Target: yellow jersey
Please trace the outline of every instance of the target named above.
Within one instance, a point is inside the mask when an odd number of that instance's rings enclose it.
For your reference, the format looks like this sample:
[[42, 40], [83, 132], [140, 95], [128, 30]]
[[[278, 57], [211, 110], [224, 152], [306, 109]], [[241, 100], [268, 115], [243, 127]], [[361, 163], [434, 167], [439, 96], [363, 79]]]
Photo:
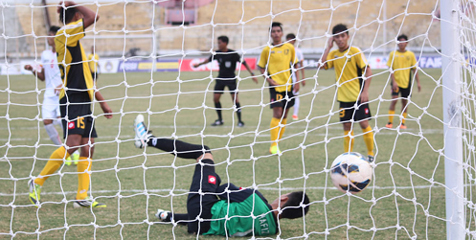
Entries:
[[79, 21], [72, 22], [62, 27], [57, 33], [55, 37], [55, 45], [57, 53], [57, 58], [64, 86], [68, 89], [67, 91], [63, 88], [60, 93], [60, 100], [67, 95], [69, 102], [81, 102], [92, 101], [94, 97], [93, 81], [86, 55], [80, 41], [85, 36], [83, 19], [77, 20]]
[[396, 50], [391, 52], [387, 61], [387, 66], [394, 70], [394, 77], [397, 84], [400, 88], [408, 88], [409, 83], [412, 78], [412, 74], [411, 69], [416, 70], [417, 64], [416, 57], [412, 51], [408, 51], [402, 52]]
[[331, 51], [328, 55], [326, 69], [333, 68], [335, 69], [336, 80], [338, 84], [337, 86], [338, 90], [337, 99], [340, 102], [354, 102], [358, 101], [359, 95], [364, 86], [362, 77], [364, 69], [368, 64], [366, 57], [360, 49], [356, 47], [350, 47], [343, 51], [335, 50]]
[[96, 54], [91, 53], [91, 54], [88, 55], [89, 66], [92, 73], [94, 73], [98, 72], [98, 64], [99, 56]]
[[277, 46], [265, 47], [260, 55], [260, 59], [258, 65], [260, 68], [267, 69], [269, 77], [275, 81], [279, 85], [274, 88], [278, 92], [291, 91], [292, 85], [292, 81], [291, 74], [292, 68], [291, 66], [297, 63], [297, 60], [294, 46], [289, 43], [285, 43]]

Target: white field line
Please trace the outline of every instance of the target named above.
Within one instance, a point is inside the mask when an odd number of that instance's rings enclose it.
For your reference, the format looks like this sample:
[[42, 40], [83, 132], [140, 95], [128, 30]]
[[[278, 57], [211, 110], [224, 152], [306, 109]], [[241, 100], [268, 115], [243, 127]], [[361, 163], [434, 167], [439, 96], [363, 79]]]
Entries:
[[[162, 128], [163, 129], [197, 129], [210, 128], [217, 129], [226, 128], [230, 128], [233, 126], [229, 125], [217, 126], [213, 127], [206, 125], [181, 125], [177, 126], [171, 125], [148, 125], [150, 130]], [[31, 126], [27, 127], [10, 127], [8, 128], [4, 127], [0, 127], [0, 130], [36, 130], [43, 127], [42, 123], [41, 125], [35, 127]], [[294, 126], [289, 123], [285, 128], [294, 129], [306, 129], [304, 128], [312, 129], [318, 126], [313, 125], [307, 126]], [[327, 129], [340, 130], [342, 129], [342, 126], [338, 124], [334, 124], [335, 126], [328, 126]], [[417, 132], [419, 129], [409, 128], [401, 131]], [[122, 126], [121, 129], [130, 129], [131, 133], [133, 130], [133, 125], [129, 126]], [[240, 129], [256, 129], [256, 126], [245, 126]], [[424, 129], [424, 131], [443, 131], [443, 129]], [[101, 126], [101, 129], [108, 128], [113, 128], [117, 129], [117, 126]], [[238, 127], [235, 126], [235, 129], [238, 129]], [[381, 130], [386, 128], [380, 128]], [[358, 126], [354, 127], [357, 129]]]
[[[423, 135], [438, 134], [443, 134], [443, 129], [426, 129], [421, 131]], [[0, 138], [0, 141], [31, 141], [38, 140], [38, 138]], [[307, 136], [339, 136], [343, 133], [327, 133], [329, 134], [321, 133], [316, 134], [314, 133], [308, 133]], [[394, 135], [398, 133], [394, 130], [392, 131], [378, 132], [377, 135]], [[118, 135], [113, 135], [107, 136], [99, 135], [99, 139], [103, 140], [110, 139], [115, 139]], [[419, 133], [418, 129], [407, 129], [400, 132], [405, 133], [410, 133], [417, 134]], [[135, 135], [120, 135], [120, 140], [129, 139], [133, 139]], [[261, 138], [269, 138], [271, 134], [260, 134], [256, 137]], [[240, 137], [255, 137], [254, 133], [248, 133], [250, 134], [240, 135]], [[50, 140], [48, 137], [46, 137], [39, 139], [45, 141]], [[287, 129], [293, 127], [286, 127]], [[342, 129], [340, 126], [338, 129]], [[222, 136], [227, 136], [226, 134]]]
[[[163, 193], [168, 193], [167, 196], [171, 192], [181, 192], [186, 193], [190, 191], [186, 189], [151, 189], [149, 190], [120, 190], [122, 191], [114, 190], [104, 190], [90, 191], [91, 194], [116, 193], [142, 193], [146, 194]], [[433, 185], [428, 185], [406, 186], [396, 186], [398, 187], [390, 186], [381, 187], [379, 186], [370, 186], [365, 189], [386, 190], [393, 189], [397, 190], [420, 189], [439, 188], [443, 188], [443, 186], [438, 184]], [[303, 188], [291, 188], [285, 187], [281, 188], [263, 187], [259, 187], [258, 190], [280, 191], [292, 191], [303, 190]], [[75, 194], [77, 191], [67, 191], [63, 192], [42, 192], [41, 195], [56, 195]], [[305, 190], [338, 190], [337, 188], [333, 187], [306, 187]], [[26, 196], [30, 193], [18, 193], [14, 194], [10, 193], [1, 193], [0, 191], [0, 196], [4, 197], [19, 196]], [[117, 195], [109, 196], [110, 197], [114, 197]]]

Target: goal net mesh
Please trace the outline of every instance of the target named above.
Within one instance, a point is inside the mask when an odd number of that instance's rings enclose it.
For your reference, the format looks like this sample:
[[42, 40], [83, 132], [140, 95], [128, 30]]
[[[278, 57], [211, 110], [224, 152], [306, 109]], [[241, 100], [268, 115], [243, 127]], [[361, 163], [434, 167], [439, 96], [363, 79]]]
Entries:
[[[76, 2], [100, 16], [99, 20], [85, 30], [85, 37], [80, 41], [86, 54], [95, 53], [100, 57], [87, 63], [99, 63], [95, 89], [100, 91], [113, 111], [113, 119], [105, 118], [98, 101], [93, 101], [91, 108], [98, 136], [92, 144], [94, 151], [88, 195], [96, 201], [107, 204], [106, 208], [73, 208], [78, 182], [76, 166], [63, 165], [42, 185], [40, 206], [30, 204], [28, 182], [36, 178], [57, 146], [52, 143], [44, 127], [42, 112], [46, 85], [24, 68], [29, 65], [38, 70], [42, 68], [42, 52], [49, 49], [47, 25], [63, 26], [56, 11], [59, 2], [28, 0], [13, 1], [3, 0], [0, 4], [2, 15], [0, 19], [0, 230], [0, 238], [78, 238], [83, 236], [98, 238], [198, 238], [178, 222], [164, 223], [154, 216], [158, 208], [182, 214], [187, 212], [187, 199], [196, 160], [181, 159], [151, 147], [139, 149], [134, 146], [133, 122], [138, 114], [144, 114], [146, 127], [157, 137], [175, 139], [210, 147], [215, 161], [215, 169], [223, 182], [260, 191], [269, 202], [290, 191], [303, 191], [310, 197], [309, 214], [299, 219], [279, 219], [277, 235], [266, 236], [248, 235], [257, 238], [429, 238], [442, 238], [446, 233], [444, 160], [445, 156], [442, 90], [441, 58], [450, 58], [461, 65], [461, 103], [452, 111], [461, 112], [464, 180], [465, 227], [467, 237], [474, 237], [476, 215], [473, 200], [475, 165], [475, 29], [474, 1], [466, 0], [458, 1], [458, 22], [451, 24], [459, 30], [461, 51], [449, 57], [441, 53], [439, 1], [358, 1], [348, 0], [336, 1], [286, 0], [148, 1], [131, 0], [123, 1], [85, 0]], [[340, 121], [335, 71], [316, 68], [332, 31], [332, 27], [340, 22], [349, 27], [349, 44], [361, 48], [373, 72], [369, 93], [369, 103], [372, 116], [369, 122], [374, 134], [375, 152], [374, 172], [370, 186], [359, 194], [342, 193], [334, 187], [329, 176], [332, 161], [343, 152], [344, 132]], [[269, 30], [272, 22], [283, 23], [283, 42], [288, 33], [296, 34], [295, 46], [304, 53], [303, 69], [305, 73], [299, 93], [299, 112], [295, 120], [291, 107], [279, 147], [283, 153], [269, 154], [272, 111], [270, 107], [269, 87], [256, 65], [261, 51], [272, 43]], [[397, 35], [408, 35], [407, 49], [413, 51], [417, 59], [421, 90], [415, 80], [411, 82], [411, 95], [407, 100], [408, 117], [402, 114], [402, 97], [398, 95], [395, 114], [388, 114], [392, 100], [390, 71], [386, 65], [390, 51], [397, 50]], [[219, 63], [215, 61], [198, 67], [193, 66], [216, 54], [218, 36], [229, 36], [228, 47], [237, 51], [258, 78], [258, 84], [242, 64], [237, 66], [237, 95], [233, 96], [227, 88], [222, 92], [214, 91]], [[354, 151], [367, 155], [363, 135], [358, 123], [354, 123]], [[221, 111], [224, 125], [210, 126], [218, 118], [217, 110]], [[389, 116], [393, 116], [393, 127], [387, 127]], [[61, 126], [55, 125], [60, 137], [63, 133]], [[240, 112], [244, 127], [238, 126]], [[403, 119], [407, 128], [400, 128]], [[215, 104], [218, 97], [221, 107]]]

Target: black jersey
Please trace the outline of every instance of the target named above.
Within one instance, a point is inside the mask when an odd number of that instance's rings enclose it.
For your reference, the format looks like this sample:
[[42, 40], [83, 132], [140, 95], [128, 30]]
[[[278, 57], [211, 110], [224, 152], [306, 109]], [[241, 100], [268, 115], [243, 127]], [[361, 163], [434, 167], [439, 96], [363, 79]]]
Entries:
[[[67, 24], [58, 31], [55, 37], [55, 45], [57, 53], [57, 59], [63, 81], [63, 84], [68, 88], [62, 88], [59, 98], [64, 102], [77, 103], [90, 103], [94, 98], [94, 85], [91, 73], [89, 68], [89, 64], [80, 41], [85, 35], [83, 18], [77, 21]], [[68, 99], [62, 99], [66, 97]]]
[[235, 74], [236, 64], [237, 62], [241, 62], [241, 56], [236, 52], [234, 50], [228, 49], [228, 51], [227, 52], [223, 52], [219, 50], [217, 50], [215, 55], [210, 56], [208, 60], [211, 62], [216, 59], [219, 63], [219, 73], [218, 78], [235, 78]]

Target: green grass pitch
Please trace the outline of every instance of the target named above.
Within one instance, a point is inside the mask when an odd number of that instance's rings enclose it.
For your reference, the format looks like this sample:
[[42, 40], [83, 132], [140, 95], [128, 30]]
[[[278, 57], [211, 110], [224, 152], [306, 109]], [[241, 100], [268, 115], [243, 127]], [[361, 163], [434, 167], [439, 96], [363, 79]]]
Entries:
[[[357, 239], [405, 239], [411, 237], [438, 239], [445, 239], [445, 217], [444, 160], [439, 153], [443, 146], [442, 101], [442, 88], [439, 82], [441, 70], [425, 69], [420, 73], [422, 92], [418, 93], [415, 89], [411, 100], [407, 130], [385, 129], [390, 93], [388, 82], [388, 72], [375, 71], [370, 90], [372, 120], [370, 124], [374, 128], [377, 152], [374, 178], [369, 188], [357, 195], [349, 196], [335, 190], [327, 173], [334, 158], [343, 152], [343, 130], [338, 118], [338, 105], [335, 100], [334, 71], [320, 71], [316, 82], [316, 70], [306, 70], [307, 84], [301, 91], [300, 120], [294, 121], [289, 117], [284, 138], [280, 144], [282, 157], [268, 155], [270, 116], [268, 89], [261, 79], [258, 85], [247, 78], [239, 82], [244, 128], [236, 128], [237, 119], [228, 92], [221, 98], [225, 125], [220, 127], [209, 126], [216, 118], [212, 100], [213, 83], [209, 72], [192, 73], [186, 72], [101, 74], [98, 80], [98, 86], [114, 112], [113, 120], [104, 118], [98, 104], [94, 105], [94, 114], [98, 116], [96, 126], [99, 136], [96, 140], [91, 188], [92, 196], [107, 204], [107, 209], [75, 209], [72, 204], [77, 186], [76, 167], [63, 166], [58, 174], [48, 179], [43, 188], [41, 209], [31, 205], [27, 197], [27, 181], [40, 172], [54, 148], [40, 121], [43, 83], [35, 80], [33, 76], [12, 76], [0, 78], [0, 238], [10, 238], [12, 233], [19, 239], [86, 238], [115, 239], [122, 238], [196, 239], [188, 234], [185, 227], [158, 223], [154, 216], [157, 208], [172, 209], [177, 212], [185, 212], [186, 192], [190, 184], [194, 161], [179, 159], [152, 148], [146, 150], [134, 148], [132, 121], [139, 112], [145, 115], [146, 123], [156, 136], [163, 137], [175, 136], [182, 140], [205, 144], [213, 149], [217, 172], [223, 181], [246, 187], [256, 186], [270, 201], [292, 189], [305, 189], [312, 202], [309, 214], [303, 219], [281, 220], [281, 239], [308, 234], [308, 238], [324, 238], [326, 231], [330, 239], [352, 238]], [[360, 127], [355, 123], [355, 151], [366, 153]], [[220, 237], [200, 237], [210, 239], [223, 239]], [[395, 116], [394, 125], [400, 120]], [[400, 112], [400, 101], [396, 113]]]

